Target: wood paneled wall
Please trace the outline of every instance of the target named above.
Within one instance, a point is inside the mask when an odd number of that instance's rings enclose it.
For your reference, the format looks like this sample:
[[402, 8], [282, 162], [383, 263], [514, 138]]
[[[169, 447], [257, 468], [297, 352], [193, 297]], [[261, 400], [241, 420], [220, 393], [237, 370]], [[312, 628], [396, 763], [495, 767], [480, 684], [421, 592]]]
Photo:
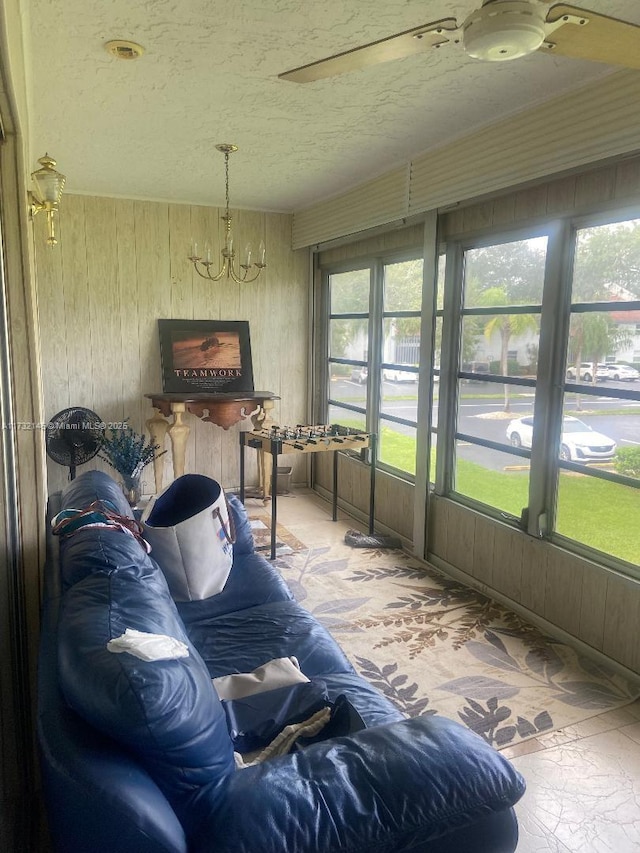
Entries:
[[[376, 473], [374, 517], [375, 515], [375, 532], [380, 533], [393, 533], [400, 536], [409, 549], [412, 543], [414, 516], [414, 497], [415, 489], [413, 484], [384, 472]], [[339, 506], [362, 521], [365, 531], [369, 516], [370, 470], [368, 466], [345, 454], [340, 454], [338, 462], [338, 490]], [[328, 499], [332, 496], [333, 480], [332, 453], [316, 454], [314, 478], [314, 485], [317, 491]]]
[[475, 586], [488, 593], [496, 591], [537, 617], [571, 635], [640, 675], [640, 645], [637, 634], [640, 621], [640, 584], [605, 568], [480, 514], [451, 500], [432, 495], [430, 502], [429, 559], [446, 570], [447, 565], [457, 570]]
[[[60, 209], [60, 244], [51, 250], [44, 242], [44, 223], [35, 220], [38, 299], [45, 419], [72, 405], [93, 409], [105, 422], [127, 419], [136, 430], [143, 431], [154, 410], [143, 394], [162, 390], [157, 319], [207, 319], [248, 320], [250, 328], [255, 389], [280, 395], [273, 413], [277, 423], [305, 422], [307, 413], [309, 278], [308, 251], [291, 251], [291, 216], [239, 211], [234, 216], [234, 233], [238, 244], [266, 242], [268, 266], [256, 283], [238, 285], [227, 279], [214, 283], [198, 277], [187, 258], [192, 242], [211, 243], [214, 258], [219, 256], [222, 211], [215, 208], [83, 196], [65, 195]], [[225, 430], [188, 416], [191, 432], [187, 452], [186, 471], [211, 475], [229, 489], [239, 486], [239, 425]], [[61, 488], [67, 481], [67, 470], [48, 459], [49, 492]], [[252, 454], [247, 454], [247, 482], [256, 482], [257, 470]], [[153, 492], [153, 469], [150, 465], [143, 474], [143, 490]], [[306, 465], [296, 459], [293, 481], [306, 478]], [[165, 484], [171, 481], [171, 453], [165, 457]], [[84, 467], [108, 467], [95, 458]]]

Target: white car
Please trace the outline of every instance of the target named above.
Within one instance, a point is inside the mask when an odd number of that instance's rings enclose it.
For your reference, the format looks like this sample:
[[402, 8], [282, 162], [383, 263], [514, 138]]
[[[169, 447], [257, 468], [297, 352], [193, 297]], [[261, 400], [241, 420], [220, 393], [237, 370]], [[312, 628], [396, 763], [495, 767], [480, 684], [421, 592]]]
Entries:
[[350, 377], [351, 381], [357, 382], [358, 384], [362, 384], [366, 383], [368, 375], [368, 368], [365, 366], [354, 366], [351, 371]]
[[[604, 371], [604, 378], [611, 379], [617, 381], [634, 381], [640, 379], [640, 372], [636, 369], [625, 364], [613, 363], [603, 365]], [[600, 378], [601, 371], [598, 369], [597, 378]]]
[[[576, 418], [568, 416], [563, 418], [563, 428], [559, 455], [561, 460], [578, 462], [598, 460], [608, 460], [614, 457], [617, 443], [612, 439], [595, 431], [589, 426]], [[514, 447], [532, 448], [533, 416], [527, 416], [510, 422], [506, 431], [507, 438]]]
[[418, 382], [418, 372], [387, 368], [383, 370], [383, 378], [388, 381], [401, 382]]
[[[579, 379], [591, 383], [594, 375], [594, 364], [591, 362], [581, 362], [579, 370]], [[576, 369], [575, 365], [568, 365], [566, 372], [566, 378], [570, 380], [576, 380]], [[604, 365], [596, 365], [596, 372], [600, 369], [604, 367]]]

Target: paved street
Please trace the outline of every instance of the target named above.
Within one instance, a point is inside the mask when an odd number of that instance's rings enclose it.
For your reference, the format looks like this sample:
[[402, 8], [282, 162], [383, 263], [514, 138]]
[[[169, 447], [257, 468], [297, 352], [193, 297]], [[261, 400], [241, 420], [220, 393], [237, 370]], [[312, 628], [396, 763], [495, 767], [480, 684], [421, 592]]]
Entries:
[[[468, 385], [463, 390], [459, 408], [458, 431], [475, 437], [506, 443], [505, 431], [510, 420], [533, 413], [533, 393], [520, 388], [510, 402], [510, 412], [506, 414], [500, 386]], [[575, 410], [575, 394], [567, 397], [568, 411], [599, 432], [615, 440], [619, 447], [640, 445], [640, 402], [581, 395], [581, 411]], [[417, 409], [417, 384], [385, 382], [383, 412], [409, 420], [415, 420]], [[461, 444], [457, 450], [461, 457], [498, 470], [517, 464], [522, 465], [521, 457], [467, 444]], [[348, 380], [340, 380], [332, 384], [333, 399], [364, 404], [364, 387]], [[601, 387], [640, 391], [637, 383], [622, 383], [608, 382]], [[411, 429], [396, 424], [398, 432], [412, 433]], [[437, 419], [437, 399], [434, 408], [434, 424]]]

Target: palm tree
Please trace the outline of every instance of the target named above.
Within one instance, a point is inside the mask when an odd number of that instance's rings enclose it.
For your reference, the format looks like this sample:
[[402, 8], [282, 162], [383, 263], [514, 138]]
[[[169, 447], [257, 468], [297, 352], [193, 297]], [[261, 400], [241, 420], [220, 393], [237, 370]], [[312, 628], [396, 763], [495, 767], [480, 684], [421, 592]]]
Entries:
[[[610, 315], [605, 312], [592, 312], [590, 313], [574, 313], [571, 318], [569, 345], [571, 360], [576, 366], [576, 378], [580, 379], [580, 366], [583, 360], [591, 360], [593, 365], [591, 381], [594, 386], [597, 381], [597, 365], [604, 360], [605, 356], [629, 344], [633, 338], [628, 330], [618, 326]], [[581, 396], [576, 394], [576, 410], [581, 411]]]
[[[484, 326], [484, 336], [489, 341], [496, 332], [500, 335], [500, 362], [502, 375], [508, 375], [508, 359], [509, 343], [512, 337], [523, 335], [528, 332], [537, 330], [538, 324], [536, 317], [530, 314], [505, 314], [501, 313], [488, 318]], [[496, 286], [487, 289], [482, 295], [481, 300], [483, 305], [501, 307], [511, 304], [509, 300], [505, 286]], [[504, 412], [510, 412], [510, 386], [504, 383]]]

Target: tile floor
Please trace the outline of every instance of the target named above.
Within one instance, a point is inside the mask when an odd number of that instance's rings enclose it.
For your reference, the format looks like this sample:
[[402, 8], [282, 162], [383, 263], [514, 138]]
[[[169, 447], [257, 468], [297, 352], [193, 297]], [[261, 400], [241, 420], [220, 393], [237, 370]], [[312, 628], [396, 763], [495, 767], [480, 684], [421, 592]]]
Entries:
[[[577, 725], [544, 735], [503, 750], [526, 779], [528, 790], [516, 807], [520, 826], [519, 853], [640, 853], [640, 700], [634, 704], [596, 716]], [[312, 546], [343, 539], [345, 530], [356, 524], [341, 512], [337, 525], [332, 522], [330, 505], [308, 491], [299, 491], [278, 498], [278, 520], [307, 545]], [[247, 505], [262, 506], [262, 501], [248, 501]]]

